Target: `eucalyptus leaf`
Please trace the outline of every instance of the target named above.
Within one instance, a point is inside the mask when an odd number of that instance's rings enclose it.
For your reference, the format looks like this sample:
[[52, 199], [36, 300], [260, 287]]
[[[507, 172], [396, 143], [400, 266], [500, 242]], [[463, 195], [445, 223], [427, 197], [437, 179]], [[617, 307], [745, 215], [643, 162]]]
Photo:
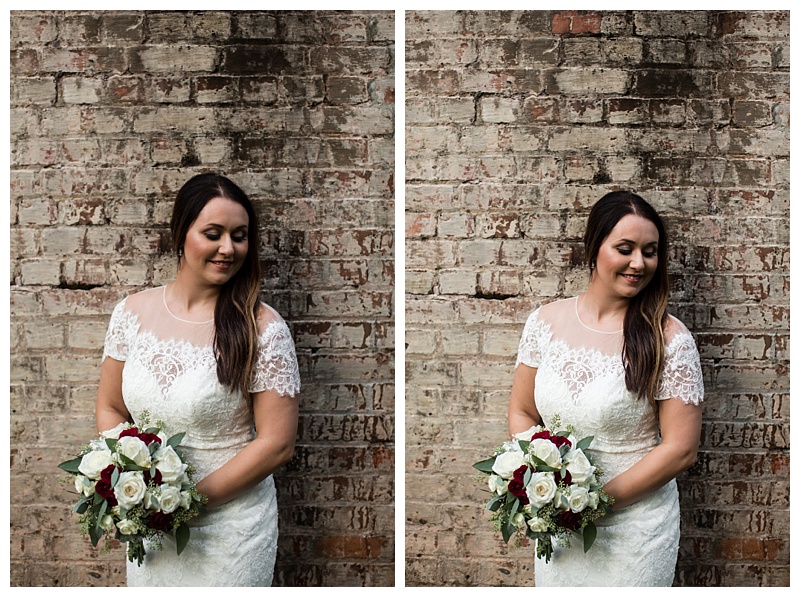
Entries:
[[582, 450], [583, 450], [587, 449], [593, 440], [594, 438], [593, 436], [589, 436], [585, 438], [584, 438], [578, 442], [576, 448]]
[[474, 464], [473, 463], [473, 467], [482, 472], [489, 473], [493, 473], [492, 467], [495, 462], [496, 458], [493, 457], [488, 459], [480, 461]]
[[190, 536], [190, 531], [189, 526], [185, 523], [181, 523], [175, 531], [175, 535], [177, 550], [177, 554], [180, 555], [188, 543]]
[[115, 487], [119, 479], [119, 469], [116, 466], [112, 472], [110, 482], [112, 488]]
[[596, 527], [594, 523], [590, 521], [586, 525], [583, 530], [584, 553], [588, 552], [595, 540], [597, 535], [597, 531]]
[[531, 442], [529, 441], [520, 440], [519, 439], [518, 444], [523, 452], [527, 453], [528, 450]]
[[118, 454], [121, 464], [122, 462], [125, 466], [126, 471], [144, 471], [149, 470], [149, 467], [143, 467], [138, 465], [131, 459], [122, 454]]
[[100, 539], [103, 535], [103, 531], [97, 525], [93, 525], [88, 528], [89, 535], [93, 545], [96, 547]]
[[549, 466], [545, 462], [534, 455], [531, 454], [530, 457], [532, 461], [535, 466], [537, 472], [554, 472], [558, 470], [558, 469]]
[[67, 472], [74, 473], [80, 473], [79, 468], [78, 468], [82, 460], [82, 457], [78, 457], [71, 460], [66, 461], [59, 464], [57, 467]]
[[185, 431], [180, 433], [176, 434], [171, 437], [167, 440], [167, 445], [174, 448], [178, 446], [181, 442], [185, 435]]
[[105, 442], [108, 448], [113, 452], [115, 451], [116, 446], [118, 442], [118, 440], [113, 438], [105, 438]]

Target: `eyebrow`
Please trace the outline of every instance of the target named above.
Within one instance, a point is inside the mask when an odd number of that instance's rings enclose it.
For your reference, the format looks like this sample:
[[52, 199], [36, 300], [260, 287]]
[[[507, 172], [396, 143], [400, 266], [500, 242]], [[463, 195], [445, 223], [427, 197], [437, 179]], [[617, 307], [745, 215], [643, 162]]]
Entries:
[[[225, 229], [225, 226], [224, 226], [220, 224], [213, 223], [209, 223], [204, 226], [207, 227], [214, 227], [220, 229]], [[248, 225], [246, 223], [235, 228], [233, 228], [233, 230], [248, 229]]]
[[[618, 239], [617, 243], [626, 243], [635, 245], [638, 244], [634, 241], [627, 239], [624, 238], [619, 240]], [[653, 241], [648, 243], [647, 243], [643, 246], [649, 246], [653, 245], [658, 246], [658, 241]]]

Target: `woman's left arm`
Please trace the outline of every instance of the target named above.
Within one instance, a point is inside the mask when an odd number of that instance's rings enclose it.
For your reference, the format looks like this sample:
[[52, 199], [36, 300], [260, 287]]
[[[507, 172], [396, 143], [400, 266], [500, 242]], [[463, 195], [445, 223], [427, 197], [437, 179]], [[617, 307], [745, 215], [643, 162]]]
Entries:
[[209, 497], [207, 508], [216, 508], [246, 492], [278, 469], [292, 458], [297, 431], [299, 406], [296, 398], [281, 395], [271, 389], [251, 394], [256, 431], [256, 438], [228, 462], [201, 480], [197, 485], [197, 491]]
[[681, 399], [670, 398], [657, 402], [661, 430], [662, 442], [632, 467], [605, 484], [604, 491], [615, 498], [614, 510], [618, 510], [638, 501], [657, 490], [679, 474], [694, 464], [699, 446], [701, 431], [701, 404], [684, 403]]

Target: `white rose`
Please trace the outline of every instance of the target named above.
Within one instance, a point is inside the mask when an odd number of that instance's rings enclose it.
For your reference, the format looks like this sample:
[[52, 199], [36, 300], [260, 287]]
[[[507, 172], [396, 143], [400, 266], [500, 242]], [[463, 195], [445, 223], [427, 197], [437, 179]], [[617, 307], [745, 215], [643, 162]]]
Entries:
[[599, 496], [598, 492], [594, 491], [590, 492], [589, 493], [589, 504], [588, 504], [591, 509], [597, 509], [597, 508], [599, 504]]
[[559, 449], [554, 443], [546, 439], [536, 439], [531, 442], [530, 449], [531, 453], [542, 461], [548, 466], [557, 469], [561, 468], [561, 457]]
[[188, 466], [182, 462], [180, 458], [171, 446], [162, 445], [154, 454], [155, 464], [162, 475], [162, 481], [169, 483], [177, 482], [181, 480]]
[[165, 513], [172, 513], [181, 505], [181, 493], [179, 489], [173, 486], [165, 484], [161, 484], [161, 494], [159, 498], [159, 503], [161, 511]]
[[130, 424], [126, 422], [122, 422], [113, 428], [102, 432], [101, 436], [105, 438], [118, 439], [121, 432], [126, 429], [130, 428]]
[[575, 485], [570, 485], [570, 493], [567, 498], [569, 509], [576, 513], [584, 510], [590, 501], [589, 493], [587, 489], [583, 487]]
[[543, 532], [547, 531], [548, 525], [547, 520], [539, 517], [533, 517], [527, 523], [530, 529], [534, 532]]
[[147, 487], [142, 502], [143, 507], [146, 509], [156, 510], [157, 508], [153, 500], [154, 495], [150, 487]]
[[128, 519], [121, 519], [116, 525], [120, 532], [124, 535], [133, 535], [137, 533], [138, 527], [136, 523]]
[[542, 430], [544, 428], [539, 425], [535, 425], [525, 431], [518, 433], [513, 436], [519, 440], [526, 441], [531, 441], [531, 437], [536, 433]]
[[77, 492], [87, 497], [93, 495], [95, 491], [95, 483], [91, 482], [87, 482], [87, 478], [82, 475], [76, 475], [75, 480], [75, 488]]
[[564, 457], [564, 462], [567, 470], [570, 474], [572, 483], [583, 484], [587, 483], [591, 478], [594, 473], [595, 469], [581, 450], [569, 450]]
[[99, 524], [102, 529], [106, 531], [110, 531], [114, 529], [115, 525], [113, 518], [111, 515], [106, 514], [100, 519]]
[[557, 487], [553, 473], [547, 472], [541, 472], [533, 474], [526, 490], [527, 495], [532, 506], [539, 508], [549, 503], [555, 495]]
[[137, 470], [132, 472], [124, 472], [119, 475], [119, 479], [114, 488], [114, 492], [120, 507], [125, 508], [130, 508], [140, 503], [144, 497], [146, 490], [146, 485], [142, 473]]
[[191, 505], [192, 497], [191, 493], [188, 491], [180, 491], [181, 499], [180, 507], [184, 509], [189, 509]]
[[521, 451], [509, 451], [501, 454], [496, 457], [495, 462], [492, 467], [492, 470], [498, 475], [504, 479], [511, 479], [516, 470], [525, 464], [524, 455]]
[[110, 451], [106, 449], [104, 450], [93, 450], [84, 455], [78, 468], [81, 473], [87, 477], [94, 480], [98, 479], [102, 471], [108, 466], [113, 464], [112, 455]]
[[507, 491], [508, 482], [496, 475], [491, 475], [489, 478], [488, 483], [490, 491], [495, 492], [499, 495], [504, 495]]
[[524, 529], [526, 525], [526, 521], [524, 515], [518, 511], [512, 518], [512, 523], [516, 528], [520, 529]]
[[149, 450], [147, 445], [137, 437], [127, 436], [119, 440], [116, 450], [131, 460], [137, 465], [141, 467], [149, 468], [151, 464], [151, 459]]

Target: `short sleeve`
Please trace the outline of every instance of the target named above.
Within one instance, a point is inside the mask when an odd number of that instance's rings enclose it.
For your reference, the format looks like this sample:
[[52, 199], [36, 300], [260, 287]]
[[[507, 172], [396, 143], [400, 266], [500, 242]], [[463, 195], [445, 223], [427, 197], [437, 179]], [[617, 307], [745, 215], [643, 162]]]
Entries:
[[259, 352], [250, 388], [250, 392], [259, 392], [267, 390], [274, 391], [281, 395], [293, 397], [300, 391], [300, 378], [294, 343], [287, 325], [283, 320], [274, 320], [269, 322], [259, 337]]
[[704, 390], [703, 377], [699, 354], [692, 336], [687, 330], [682, 330], [671, 339], [666, 350], [666, 359], [661, 387], [656, 399], [661, 400], [672, 398], [681, 399], [684, 403], [697, 405], [704, 400]]
[[519, 345], [517, 360], [515, 367], [521, 363], [533, 368], [538, 368], [541, 362], [542, 352], [545, 347], [549, 337], [549, 326], [539, 318], [540, 309], [536, 309], [528, 318], [525, 325]]
[[120, 361], [126, 361], [128, 356], [128, 351], [132, 336], [135, 332], [136, 320], [135, 316], [125, 308], [125, 300], [122, 300], [113, 310], [105, 338], [103, 358], [104, 361], [107, 356]]

